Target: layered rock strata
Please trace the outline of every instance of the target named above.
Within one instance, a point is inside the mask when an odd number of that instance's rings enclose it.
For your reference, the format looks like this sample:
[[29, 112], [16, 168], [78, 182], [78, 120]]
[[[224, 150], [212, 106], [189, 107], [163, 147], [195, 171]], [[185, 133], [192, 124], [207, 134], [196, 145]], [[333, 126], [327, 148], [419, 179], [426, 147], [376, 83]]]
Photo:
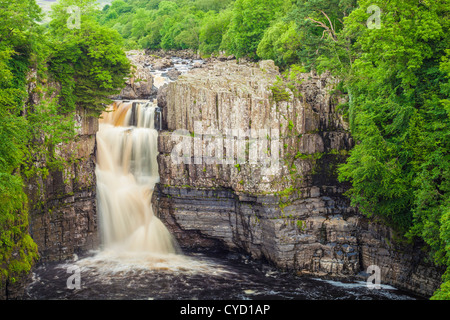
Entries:
[[330, 93], [334, 85], [331, 77], [312, 74], [299, 74], [294, 82], [282, 80], [278, 70], [270, 60], [255, 64], [238, 64], [235, 60], [215, 63], [181, 76], [159, 92], [158, 100], [163, 113], [165, 131], [160, 134], [158, 159], [161, 181], [153, 199], [158, 215], [169, 227], [184, 248], [194, 248], [238, 250], [249, 254], [254, 258], [263, 258], [283, 269], [295, 270], [300, 273], [336, 277], [356, 276], [374, 264], [381, 269], [381, 282], [429, 296], [439, 286], [441, 270], [424, 263], [424, 257], [415, 246], [398, 243], [393, 230], [362, 217], [343, 194], [349, 187], [337, 181], [336, 166], [345, 160], [354, 143], [342, 115], [338, 112], [339, 96]]
[[98, 128], [98, 119], [87, 116], [83, 110], [77, 110], [76, 118], [78, 130], [76, 139], [69, 144], [59, 146], [59, 152], [66, 161], [65, 169], [50, 171], [46, 178], [38, 177], [29, 182], [28, 188], [31, 208], [29, 217], [30, 221], [30, 234], [38, 246], [40, 261], [54, 261], [72, 258], [74, 254], [79, 254], [97, 248], [99, 242], [96, 211], [96, 188], [95, 169], [96, 135]]

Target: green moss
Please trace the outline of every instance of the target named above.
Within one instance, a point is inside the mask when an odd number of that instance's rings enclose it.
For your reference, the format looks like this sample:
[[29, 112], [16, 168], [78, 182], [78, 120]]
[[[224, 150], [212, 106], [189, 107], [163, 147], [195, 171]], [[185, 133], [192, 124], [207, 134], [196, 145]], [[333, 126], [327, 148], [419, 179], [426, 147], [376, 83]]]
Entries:
[[277, 77], [277, 81], [269, 88], [272, 92], [273, 97], [274, 101], [278, 104], [279, 102], [286, 101], [291, 101], [291, 95], [289, 91], [288, 92], [284, 81], [279, 77]]
[[294, 124], [292, 120], [289, 120], [288, 128], [291, 132], [293, 130], [294, 126]]
[[275, 195], [279, 197], [279, 200], [278, 205], [280, 209], [283, 209], [292, 204], [292, 201], [290, 200], [290, 196], [297, 190], [293, 187], [291, 186], [279, 192], [275, 193]]
[[296, 190], [291, 186], [279, 192], [278, 192], [274, 194], [280, 197], [285, 197], [290, 195]]
[[302, 220], [297, 220], [296, 223], [297, 228], [301, 231], [304, 231], [306, 226], [306, 223]]

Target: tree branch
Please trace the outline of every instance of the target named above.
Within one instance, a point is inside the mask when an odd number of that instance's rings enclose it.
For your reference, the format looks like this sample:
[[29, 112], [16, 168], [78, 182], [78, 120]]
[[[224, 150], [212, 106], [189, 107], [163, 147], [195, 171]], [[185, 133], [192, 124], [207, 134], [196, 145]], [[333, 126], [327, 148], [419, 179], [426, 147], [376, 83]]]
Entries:
[[[334, 42], [337, 42], [336, 35], [335, 37], [334, 29], [331, 29], [326, 25], [320, 21], [315, 20], [309, 17], [305, 18], [309, 20], [310, 20], [315, 23], [319, 26], [323, 27], [325, 29], [324, 32], [324, 33], [327, 32], [330, 36]], [[323, 39], [323, 36], [322, 37]]]

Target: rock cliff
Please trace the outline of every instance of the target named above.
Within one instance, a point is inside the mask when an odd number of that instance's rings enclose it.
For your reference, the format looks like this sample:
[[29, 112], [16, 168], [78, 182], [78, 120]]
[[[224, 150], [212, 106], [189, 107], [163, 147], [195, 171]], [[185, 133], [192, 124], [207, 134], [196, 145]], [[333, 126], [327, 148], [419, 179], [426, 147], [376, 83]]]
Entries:
[[294, 82], [283, 80], [278, 70], [270, 60], [255, 64], [240, 64], [234, 60], [215, 63], [181, 76], [158, 93], [159, 106], [163, 109], [164, 131], [160, 133], [158, 158], [161, 181], [152, 199], [158, 214], [185, 248], [221, 248], [245, 252], [255, 258], [263, 258], [283, 269], [294, 270], [301, 274], [341, 277], [356, 276], [373, 264], [381, 268], [381, 282], [430, 296], [439, 285], [442, 271], [424, 262], [424, 257], [416, 245], [402, 244], [392, 229], [361, 216], [344, 195], [349, 185], [339, 183], [336, 176], [336, 166], [344, 161], [354, 143], [343, 117], [337, 109], [341, 99], [338, 94], [331, 94], [334, 84], [331, 77], [312, 74], [299, 74]]
[[[46, 177], [35, 175], [26, 182], [25, 190], [28, 196], [29, 216], [29, 232], [38, 247], [39, 262], [56, 261], [72, 258], [74, 254], [79, 254], [97, 248], [99, 243], [97, 226], [96, 197], [95, 161], [96, 147], [96, 134], [98, 130], [98, 119], [87, 115], [85, 110], [78, 108], [75, 115], [76, 136], [72, 142], [55, 146], [56, 151], [65, 160], [64, 168], [60, 170], [53, 170], [49, 168], [49, 172]], [[36, 90], [36, 70], [30, 70], [28, 78], [28, 98], [23, 109], [31, 108], [45, 100], [50, 101], [58, 98], [60, 84], [50, 81], [46, 86], [50, 89], [43, 94]], [[21, 276], [14, 284], [6, 285], [0, 282], [0, 300], [20, 298], [27, 283], [31, 279], [31, 274]], [[41, 167], [46, 166], [44, 161], [36, 161], [34, 166]]]
[[98, 119], [87, 116], [84, 110], [77, 110], [76, 118], [78, 130], [76, 139], [69, 144], [59, 146], [59, 152], [67, 162], [63, 170], [51, 171], [45, 179], [37, 177], [28, 184], [28, 192], [30, 196], [30, 233], [39, 248], [40, 261], [52, 261], [72, 258], [74, 254], [78, 254], [97, 248], [99, 242], [97, 230], [96, 201], [95, 159], [96, 145], [96, 134], [98, 130]]

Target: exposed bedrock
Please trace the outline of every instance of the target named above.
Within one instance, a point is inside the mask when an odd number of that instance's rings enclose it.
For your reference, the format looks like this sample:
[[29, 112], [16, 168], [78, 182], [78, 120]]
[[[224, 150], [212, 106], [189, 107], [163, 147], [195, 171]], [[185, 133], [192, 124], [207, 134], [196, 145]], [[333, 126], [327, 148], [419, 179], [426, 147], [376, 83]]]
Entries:
[[157, 89], [154, 85], [154, 80], [149, 71], [149, 67], [153, 65], [165, 63], [166, 59], [158, 59], [144, 54], [142, 51], [135, 50], [127, 52], [127, 56], [132, 66], [132, 76], [126, 80], [126, 85], [117, 98], [120, 99], [148, 99], [157, 94]]
[[28, 183], [28, 193], [30, 197], [30, 233], [38, 246], [40, 261], [57, 261], [72, 258], [74, 254], [80, 254], [93, 249], [97, 249], [99, 243], [98, 234], [96, 200], [95, 160], [96, 146], [96, 133], [98, 129], [98, 119], [87, 116], [85, 111], [77, 110], [76, 118], [78, 130], [76, 139], [72, 143], [60, 145], [58, 151], [65, 160], [64, 168], [50, 171], [47, 177], [35, 177]]
[[350, 186], [337, 182], [336, 166], [344, 161], [354, 144], [346, 123], [336, 107], [342, 100], [338, 92], [332, 93], [334, 82], [328, 75], [302, 74], [297, 78], [301, 83], [284, 84], [278, 80], [281, 75], [271, 60], [255, 64], [240, 64], [236, 61], [215, 62], [182, 76], [158, 92], [159, 105], [163, 109], [164, 131], [160, 133], [158, 162], [161, 179], [153, 198], [157, 213], [174, 234], [183, 248], [240, 250], [256, 258], [264, 258], [281, 268], [314, 275], [338, 277], [354, 276], [366, 271], [370, 265], [377, 265], [381, 271], [381, 282], [428, 296], [439, 286], [442, 271], [424, 262], [424, 257], [419, 245], [403, 244], [391, 229], [361, 216], [343, 194]]

